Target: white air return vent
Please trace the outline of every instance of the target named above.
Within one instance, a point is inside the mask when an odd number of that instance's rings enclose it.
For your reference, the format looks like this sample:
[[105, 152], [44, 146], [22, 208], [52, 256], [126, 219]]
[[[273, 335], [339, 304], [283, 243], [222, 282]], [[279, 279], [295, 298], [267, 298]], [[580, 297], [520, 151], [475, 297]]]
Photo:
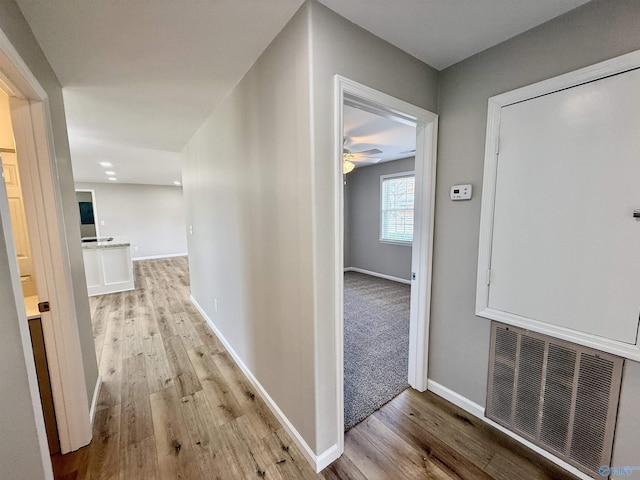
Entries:
[[492, 322], [491, 345], [486, 416], [588, 474], [599, 478], [599, 468], [610, 463], [622, 373], [623, 359], [619, 357], [525, 330]]

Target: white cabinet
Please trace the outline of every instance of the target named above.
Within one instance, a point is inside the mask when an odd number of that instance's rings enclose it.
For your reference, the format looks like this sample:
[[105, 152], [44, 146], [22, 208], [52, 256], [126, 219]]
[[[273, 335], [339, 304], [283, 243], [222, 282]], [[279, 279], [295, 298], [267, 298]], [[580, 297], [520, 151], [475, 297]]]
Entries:
[[132, 290], [135, 288], [134, 284], [133, 269], [129, 244], [114, 244], [109, 246], [99, 245], [83, 246], [83, 253], [87, 285], [89, 296]]
[[638, 192], [640, 137], [637, 133], [640, 126], [640, 68], [628, 69], [621, 59], [490, 98], [479, 256], [477, 307], [478, 315], [639, 360], [638, 336], [640, 309], [640, 219], [634, 217], [634, 210], [640, 209], [640, 196]]

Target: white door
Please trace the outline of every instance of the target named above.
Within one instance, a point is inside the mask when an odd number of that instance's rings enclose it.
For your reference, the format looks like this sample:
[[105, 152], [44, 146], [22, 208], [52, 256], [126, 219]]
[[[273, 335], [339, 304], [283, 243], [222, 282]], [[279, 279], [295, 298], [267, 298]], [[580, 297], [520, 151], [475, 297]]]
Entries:
[[17, 157], [15, 153], [2, 152], [1, 156], [3, 173], [6, 186], [13, 234], [20, 272], [24, 297], [37, 294], [34, 273], [33, 261], [30, 247], [24, 206], [17, 161]]
[[640, 70], [628, 72], [511, 105], [502, 108], [500, 122], [500, 147], [498, 159], [488, 307], [586, 333], [632, 344], [636, 343], [640, 310], [640, 220], [632, 216], [640, 206]]

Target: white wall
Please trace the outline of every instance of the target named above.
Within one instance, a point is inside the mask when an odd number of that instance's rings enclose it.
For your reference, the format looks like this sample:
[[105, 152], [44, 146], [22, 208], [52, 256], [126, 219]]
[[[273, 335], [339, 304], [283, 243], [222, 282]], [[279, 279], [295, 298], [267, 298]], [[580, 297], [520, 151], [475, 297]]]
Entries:
[[409, 280], [411, 275], [412, 245], [397, 245], [380, 242], [380, 179], [381, 175], [413, 171], [416, 159], [412, 157], [369, 166], [357, 168], [347, 176], [347, 184], [345, 189], [349, 192], [349, 201], [345, 203], [345, 252], [349, 252], [348, 262], [345, 254], [345, 267], [354, 267], [399, 278]]
[[[475, 316], [476, 276], [481, 195], [488, 97], [590, 65], [640, 48], [640, 3], [636, 0], [596, 0], [577, 9], [449, 68], [440, 73], [440, 114], [437, 179], [429, 377], [481, 405], [485, 403], [490, 331], [490, 321]], [[623, 379], [620, 420], [617, 425], [614, 458], [639, 465], [637, 433], [640, 429], [640, 414], [631, 410], [630, 405], [639, 405], [640, 368], [628, 360]], [[451, 202], [448, 197], [450, 186], [459, 183], [473, 183], [475, 196], [470, 202]], [[620, 456], [626, 447], [627, 457]]]
[[124, 236], [131, 242], [132, 258], [156, 256], [165, 256], [186, 254], [187, 250], [184, 200], [181, 187], [173, 186], [129, 184], [76, 183], [76, 189], [90, 189], [95, 191], [95, 200], [94, 213], [96, 214], [100, 236]]

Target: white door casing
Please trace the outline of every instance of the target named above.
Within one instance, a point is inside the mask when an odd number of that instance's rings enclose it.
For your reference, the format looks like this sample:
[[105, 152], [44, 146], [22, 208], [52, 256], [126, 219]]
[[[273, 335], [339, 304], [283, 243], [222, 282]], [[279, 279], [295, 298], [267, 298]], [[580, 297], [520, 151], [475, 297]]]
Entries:
[[[50, 301], [51, 311], [42, 313], [41, 317], [60, 443], [62, 453], [73, 451], [89, 443], [92, 436], [89, 408], [75, 307], [70, 265], [66, 249], [66, 238], [59, 187], [47, 93], [29, 69], [4, 33], [0, 30], [0, 84], [9, 97], [26, 219], [39, 299]], [[49, 462], [46, 434], [43, 427], [38, 435], [46, 453], [45, 462]], [[31, 399], [36, 415], [42, 415], [38, 395]], [[23, 345], [26, 355], [32, 356], [30, 342]], [[34, 370], [32, 379], [29, 373], [29, 382], [38, 388]]]
[[411, 283], [411, 309], [408, 383], [420, 392], [427, 389], [429, 329], [435, 195], [435, 181], [438, 115], [338, 75], [334, 76], [334, 179], [336, 188], [335, 211], [335, 286], [335, 317], [336, 387], [337, 437], [338, 455], [344, 452], [344, 354], [344, 197], [342, 164], [343, 142], [343, 107], [346, 101], [353, 106], [382, 115], [393, 117], [393, 119], [416, 127], [414, 237], [412, 247], [412, 272], [416, 274]]

